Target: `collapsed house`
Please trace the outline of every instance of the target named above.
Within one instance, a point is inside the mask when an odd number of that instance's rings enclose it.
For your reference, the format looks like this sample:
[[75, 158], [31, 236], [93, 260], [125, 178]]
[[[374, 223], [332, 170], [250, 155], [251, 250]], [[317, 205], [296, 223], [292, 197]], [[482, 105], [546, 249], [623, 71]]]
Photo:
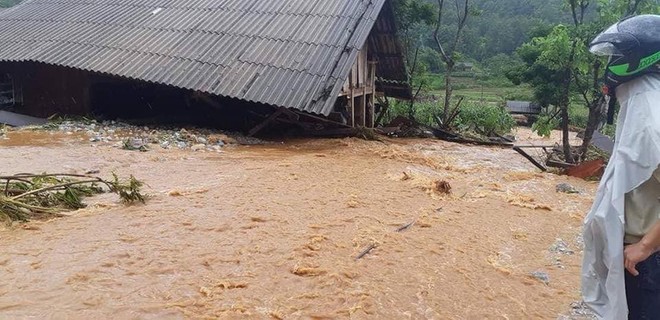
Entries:
[[[36, 116], [49, 116], [53, 114], [103, 114], [126, 117], [157, 114], [166, 110], [184, 110], [192, 105], [203, 105], [213, 112], [241, 109], [271, 120], [279, 117], [288, 121], [311, 119], [340, 123], [346, 126], [374, 126], [378, 98], [385, 96], [407, 99], [411, 96], [402, 48], [397, 38], [393, 10], [389, 0], [126, 0], [26, 0], [16, 6], [0, 12], [0, 108], [12, 107], [15, 111]], [[200, 109], [190, 109], [179, 114], [193, 113]]]

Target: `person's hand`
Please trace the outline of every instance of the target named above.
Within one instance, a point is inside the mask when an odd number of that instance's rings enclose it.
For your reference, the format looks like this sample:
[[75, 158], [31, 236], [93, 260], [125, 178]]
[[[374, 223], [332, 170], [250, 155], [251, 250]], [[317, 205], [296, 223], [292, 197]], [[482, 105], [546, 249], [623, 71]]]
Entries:
[[639, 241], [638, 243], [631, 245], [626, 246], [624, 250], [624, 264], [626, 269], [634, 276], [638, 276], [639, 274], [638, 270], [636, 269], [636, 265], [641, 262], [649, 258], [653, 254], [653, 250]]

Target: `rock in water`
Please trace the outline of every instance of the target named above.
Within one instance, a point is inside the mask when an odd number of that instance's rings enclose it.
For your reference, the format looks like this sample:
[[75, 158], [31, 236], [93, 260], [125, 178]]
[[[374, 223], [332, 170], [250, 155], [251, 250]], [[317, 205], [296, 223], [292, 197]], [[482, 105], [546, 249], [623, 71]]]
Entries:
[[576, 194], [580, 192], [572, 186], [566, 183], [561, 183], [556, 186], [556, 192], [566, 193], [571, 194]]

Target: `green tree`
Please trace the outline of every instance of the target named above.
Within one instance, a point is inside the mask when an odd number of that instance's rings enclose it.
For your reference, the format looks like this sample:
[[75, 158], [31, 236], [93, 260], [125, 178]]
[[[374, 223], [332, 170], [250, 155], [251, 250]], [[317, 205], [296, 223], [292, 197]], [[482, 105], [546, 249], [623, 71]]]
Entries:
[[433, 5], [423, 0], [393, 0], [393, 4], [399, 36], [402, 40], [406, 55], [406, 65], [408, 72], [409, 83], [414, 92], [413, 98], [408, 105], [408, 117], [413, 119], [415, 115], [415, 110], [414, 105], [415, 99], [428, 84], [426, 80], [429, 66], [428, 52], [425, 50], [424, 39], [428, 36], [430, 28], [434, 21], [434, 14]]
[[438, 12], [436, 26], [433, 36], [440, 53], [442, 59], [445, 64], [445, 95], [442, 110], [442, 115], [439, 125], [445, 127], [450, 127], [452, 120], [456, 118], [460, 109], [461, 98], [453, 109], [451, 106], [453, 90], [452, 85], [452, 73], [458, 57], [457, 49], [464, 29], [466, 25], [468, 16], [473, 15], [478, 15], [477, 11], [471, 9], [470, 5], [468, 0], [461, 1], [455, 0], [455, 9], [457, 21], [455, 32], [448, 43], [443, 43], [440, 34], [440, 30], [443, 25], [442, 21], [444, 6], [444, 0], [437, 0], [438, 6]]
[[[546, 122], [551, 123], [554, 117], [559, 116], [563, 134], [563, 150], [567, 163], [584, 160], [592, 136], [599, 123], [605, 99], [598, 88], [604, 62], [588, 52], [588, 44], [600, 30], [624, 16], [660, 10], [652, 0], [601, 0], [597, 4], [598, 19], [587, 22], [586, 18], [590, 12], [590, 0], [565, 0], [565, 6], [569, 11], [572, 23], [556, 25], [547, 35], [542, 35], [543, 30], [534, 30], [542, 34], [519, 48], [517, 53], [524, 63], [510, 70], [506, 75], [515, 83], [528, 82], [532, 87], [536, 99], [544, 106], [553, 105], [559, 108]], [[577, 153], [573, 153], [568, 139], [569, 105], [580, 101], [590, 111], [583, 143]], [[580, 99], [576, 102], [570, 98], [576, 94]], [[544, 126], [537, 126], [541, 130]]]

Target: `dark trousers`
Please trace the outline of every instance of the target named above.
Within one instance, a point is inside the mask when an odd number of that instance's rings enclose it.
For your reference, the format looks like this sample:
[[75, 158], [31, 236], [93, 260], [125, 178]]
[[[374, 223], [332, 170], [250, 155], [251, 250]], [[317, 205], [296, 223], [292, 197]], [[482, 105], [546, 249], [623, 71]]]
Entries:
[[636, 277], [626, 271], [625, 279], [626, 291], [626, 295], [628, 303], [629, 313], [628, 320], [660, 320], [660, 253], [656, 253], [648, 259], [638, 264], [637, 269], [640, 274]]

